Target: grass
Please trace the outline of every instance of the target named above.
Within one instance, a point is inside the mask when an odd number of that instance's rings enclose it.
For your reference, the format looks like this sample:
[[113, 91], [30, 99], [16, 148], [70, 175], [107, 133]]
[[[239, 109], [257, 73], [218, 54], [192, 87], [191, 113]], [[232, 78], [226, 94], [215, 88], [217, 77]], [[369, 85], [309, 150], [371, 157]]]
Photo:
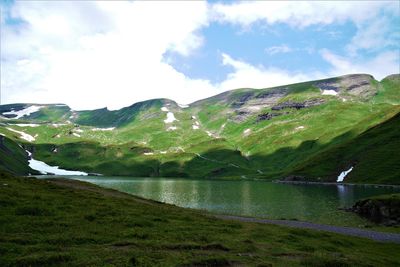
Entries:
[[0, 216], [0, 266], [197, 266], [398, 266], [400, 262], [399, 245], [375, 242], [368, 240], [327, 233], [251, 223], [245, 223], [220, 220], [196, 211], [145, 200], [111, 190], [100, 188], [93, 185], [76, 181], [53, 180], [53, 182], [31, 178], [19, 178], [1, 174], [0, 179]]
[[24, 149], [12, 140], [6, 137], [0, 135], [0, 168], [7, 172], [16, 174], [21, 175], [29, 173], [34, 174], [39, 174], [33, 170], [28, 167], [28, 160], [27, 155]]
[[[344, 170], [354, 166], [354, 170], [346, 178], [346, 182], [373, 183], [385, 183], [400, 184], [399, 176], [400, 170], [398, 163], [400, 160], [399, 156], [400, 140], [399, 132], [400, 128], [400, 115], [399, 113], [385, 122], [372, 128], [365, 132], [346, 142], [339, 143], [308, 161], [304, 165], [299, 167], [294, 172], [311, 178], [315, 178], [330, 173], [333, 180], [337, 177], [337, 166], [341, 166], [342, 170]], [[380, 163], [384, 159], [384, 164]]]

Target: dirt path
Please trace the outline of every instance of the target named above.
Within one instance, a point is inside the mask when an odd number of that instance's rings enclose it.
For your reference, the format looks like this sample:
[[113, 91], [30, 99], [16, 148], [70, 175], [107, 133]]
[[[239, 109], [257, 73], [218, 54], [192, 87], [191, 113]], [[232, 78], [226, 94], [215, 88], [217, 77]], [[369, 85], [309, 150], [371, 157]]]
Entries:
[[272, 224], [298, 228], [309, 229], [331, 232], [346, 235], [367, 238], [377, 241], [382, 242], [391, 242], [400, 244], [400, 234], [379, 232], [373, 231], [350, 227], [345, 227], [319, 224], [307, 222], [284, 220], [280, 220], [264, 219], [245, 217], [225, 215], [215, 215], [216, 218], [228, 220], [232, 220], [246, 222], [251, 222], [267, 224]]

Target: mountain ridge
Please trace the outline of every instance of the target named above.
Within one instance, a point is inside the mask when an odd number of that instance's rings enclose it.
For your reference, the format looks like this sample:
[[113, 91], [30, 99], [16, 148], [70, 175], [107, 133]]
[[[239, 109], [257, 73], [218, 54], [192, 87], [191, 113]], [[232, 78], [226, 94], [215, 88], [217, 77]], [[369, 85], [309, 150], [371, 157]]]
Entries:
[[[76, 111], [63, 104], [10, 104], [0, 106], [0, 133], [6, 138], [32, 152], [34, 157], [47, 163], [70, 169], [112, 175], [206, 177], [239, 177], [273, 179], [283, 179], [304, 164], [306, 160], [316, 158], [324, 151], [355, 139], [370, 128], [388, 121], [400, 112], [400, 74], [390, 75], [378, 82], [369, 74], [352, 74], [342, 76], [263, 89], [252, 89], [248, 88], [232, 90], [192, 103], [188, 106], [182, 107], [174, 101], [165, 98], [142, 101], [117, 110], [100, 109]], [[332, 180], [332, 171], [320, 174], [320, 180]], [[338, 164], [334, 172], [340, 173], [344, 165]], [[348, 179], [361, 180], [350, 173]], [[400, 183], [393, 178], [387, 183]], [[393, 122], [389, 128], [397, 129]], [[316, 179], [312, 175], [303, 179]], [[7, 164], [0, 160], [0, 166]], [[30, 113], [22, 117], [23, 112]]]

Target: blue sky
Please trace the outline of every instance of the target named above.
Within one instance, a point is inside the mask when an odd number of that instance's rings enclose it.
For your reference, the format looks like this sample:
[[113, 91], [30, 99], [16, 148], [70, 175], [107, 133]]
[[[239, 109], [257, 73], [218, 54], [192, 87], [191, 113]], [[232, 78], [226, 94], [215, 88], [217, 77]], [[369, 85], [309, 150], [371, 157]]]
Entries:
[[261, 88], [352, 73], [369, 73], [379, 80], [392, 73], [399, 73], [400, 9], [398, 1], [297, 2], [269, 1], [247, 2], [216, 1], [208, 2], [98, 2], [2, 1], [1, 5], [2, 25], [1, 77], [2, 103], [25, 102], [52, 103], [63, 102], [77, 109], [107, 107], [114, 109], [152, 98], [166, 97], [185, 104], [231, 89], [246, 87]]
[[[278, 67], [293, 72], [300, 71], [304, 72], [329, 71], [330, 65], [318, 52], [322, 49], [328, 49], [336, 53], [343, 54], [347, 43], [349, 43], [356, 30], [352, 23], [348, 22], [343, 24], [327, 25], [323, 27], [317, 26], [312, 26], [302, 29], [295, 29], [282, 23], [266, 27], [261, 24], [254, 25], [251, 29], [244, 30], [234, 26], [217, 23], [203, 29], [201, 33], [206, 41], [192, 56], [183, 56], [178, 53], [169, 51], [165, 55], [173, 67], [192, 78], [209, 79], [213, 82], [222, 82], [232, 67], [221, 65], [221, 55], [222, 51], [236, 58], [254, 65], [262, 65], [266, 67]], [[387, 51], [396, 48], [393, 46], [378, 50]], [[368, 57], [368, 51], [361, 51], [362, 55]]]

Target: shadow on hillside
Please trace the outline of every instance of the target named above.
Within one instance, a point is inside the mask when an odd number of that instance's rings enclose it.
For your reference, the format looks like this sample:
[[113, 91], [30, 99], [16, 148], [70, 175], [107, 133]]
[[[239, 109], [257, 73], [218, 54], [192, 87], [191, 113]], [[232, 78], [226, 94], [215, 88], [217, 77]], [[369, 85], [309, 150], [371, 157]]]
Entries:
[[84, 142], [64, 144], [57, 147], [57, 153], [53, 153], [55, 145], [46, 144], [38, 145], [31, 145], [27, 148], [34, 152], [35, 157], [46, 162], [51, 165], [58, 165], [62, 168], [80, 170], [92, 173], [101, 173], [105, 175], [115, 175], [145, 177], [192, 177], [196, 178], [203, 177], [209, 178], [232, 177], [261, 178], [280, 179], [292, 174], [311, 180], [335, 181], [339, 173], [358, 163], [368, 149], [372, 149], [377, 141], [382, 142], [382, 133], [392, 132], [392, 139], [396, 138], [400, 140], [399, 132], [400, 113], [382, 124], [372, 128], [357, 136], [350, 131], [338, 136], [325, 144], [320, 143], [318, 139], [305, 141], [296, 147], [285, 147], [266, 155], [258, 154], [247, 157], [237, 150], [221, 149], [210, 150], [200, 155], [192, 154], [185, 155], [193, 158], [184, 162], [173, 161], [161, 162], [156, 159], [143, 159], [143, 155], [147, 148], [123, 146], [101, 146], [97, 143]]

